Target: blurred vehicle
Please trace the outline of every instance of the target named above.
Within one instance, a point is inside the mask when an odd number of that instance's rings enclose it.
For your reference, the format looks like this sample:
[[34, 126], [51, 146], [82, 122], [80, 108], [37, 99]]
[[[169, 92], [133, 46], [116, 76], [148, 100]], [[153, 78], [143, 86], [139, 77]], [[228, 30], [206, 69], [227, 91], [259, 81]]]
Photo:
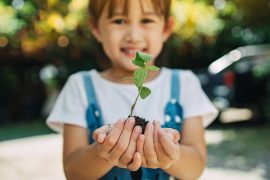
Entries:
[[209, 65], [208, 69], [195, 69], [193, 73], [196, 73], [200, 80], [203, 88], [216, 107], [220, 110], [220, 114], [218, 120], [224, 123], [251, 120], [255, 122], [263, 122], [267, 120], [270, 107], [270, 53], [270, 45], [254, 45], [250, 46], [239, 47], [218, 59]]

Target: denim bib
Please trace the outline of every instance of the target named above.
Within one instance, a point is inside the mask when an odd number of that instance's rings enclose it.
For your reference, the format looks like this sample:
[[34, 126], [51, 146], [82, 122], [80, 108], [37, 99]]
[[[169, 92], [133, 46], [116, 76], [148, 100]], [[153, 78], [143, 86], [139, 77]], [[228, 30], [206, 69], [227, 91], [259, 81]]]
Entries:
[[[174, 69], [171, 76], [171, 92], [170, 99], [164, 108], [164, 115], [165, 123], [161, 126], [163, 127], [176, 129], [177, 131], [182, 130], [183, 116], [183, 111], [182, 107], [179, 102], [180, 86], [180, 81], [179, 76], [180, 70]], [[103, 123], [101, 111], [97, 101], [94, 88], [91, 77], [88, 72], [81, 72], [82, 75], [88, 102], [88, 107], [86, 113], [87, 124], [89, 131], [89, 143], [93, 143], [94, 141], [92, 137], [92, 134], [94, 130], [102, 126], [105, 123]], [[141, 167], [136, 173], [137, 177], [134, 179], [140, 179], [144, 180], [148, 179], [163, 180], [169, 179], [170, 176], [164, 171], [158, 168], [156, 169], [145, 168]], [[132, 172], [127, 169], [117, 167], [113, 167], [108, 173], [101, 178], [103, 180], [131, 180], [133, 172]]]

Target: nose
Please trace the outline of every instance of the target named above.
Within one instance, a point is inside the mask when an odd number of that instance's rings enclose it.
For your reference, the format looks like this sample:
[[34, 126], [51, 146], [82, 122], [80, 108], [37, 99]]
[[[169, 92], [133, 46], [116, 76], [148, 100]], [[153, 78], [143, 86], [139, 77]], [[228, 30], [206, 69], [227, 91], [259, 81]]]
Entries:
[[128, 28], [127, 32], [125, 36], [125, 40], [130, 43], [137, 43], [141, 41], [143, 36], [143, 31], [140, 27], [139, 25], [134, 24], [130, 24]]

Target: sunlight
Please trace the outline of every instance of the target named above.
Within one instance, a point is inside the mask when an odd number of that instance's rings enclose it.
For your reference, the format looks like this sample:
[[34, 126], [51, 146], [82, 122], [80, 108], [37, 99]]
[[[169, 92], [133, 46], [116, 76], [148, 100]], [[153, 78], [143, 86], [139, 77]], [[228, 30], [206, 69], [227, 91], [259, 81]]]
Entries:
[[62, 17], [59, 13], [55, 12], [54, 12], [50, 14], [48, 18], [48, 24], [52, 27], [58, 32], [60, 33], [64, 31], [65, 27], [65, 23]]

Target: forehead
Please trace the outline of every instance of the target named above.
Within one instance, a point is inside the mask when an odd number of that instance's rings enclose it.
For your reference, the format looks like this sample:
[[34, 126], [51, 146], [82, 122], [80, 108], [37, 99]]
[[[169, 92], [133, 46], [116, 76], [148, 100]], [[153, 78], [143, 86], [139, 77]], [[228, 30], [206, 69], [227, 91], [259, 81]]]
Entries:
[[162, 13], [161, 6], [158, 6], [154, 4], [157, 3], [158, 0], [110, 0], [107, 7], [108, 7], [107, 12], [108, 10], [108, 16], [109, 18], [116, 14], [121, 14], [128, 15], [129, 12], [133, 10], [137, 11], [141, 11], [141, 12], [146, 14], [151, 13], [157, 14], [161, 15]]

